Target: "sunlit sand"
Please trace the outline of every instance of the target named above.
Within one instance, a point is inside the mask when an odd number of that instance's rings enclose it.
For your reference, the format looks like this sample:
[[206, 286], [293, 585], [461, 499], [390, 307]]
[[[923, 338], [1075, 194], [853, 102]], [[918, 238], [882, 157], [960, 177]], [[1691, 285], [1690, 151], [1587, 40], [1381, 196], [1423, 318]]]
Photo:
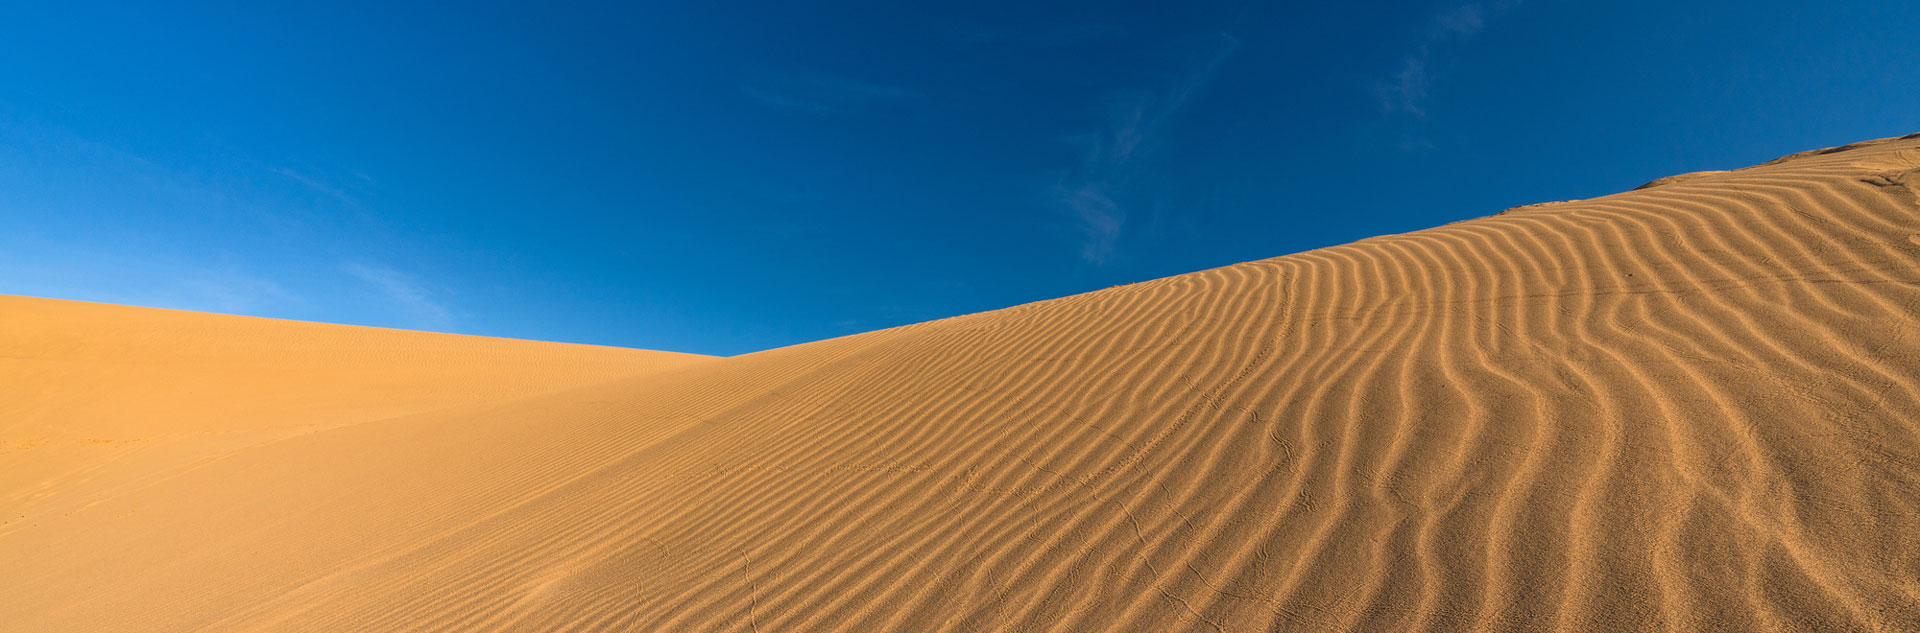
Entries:
[[305, 323], [3, 296], [0, 300], [0, 631], [1916, 631], [1920, 613], [1920, 138], [1908, 137], [1802, 154], [1748, 169], [1670, 177], [1620, 195], [1523, 207], [1476, 220], [1004, 309], [728, 358]]

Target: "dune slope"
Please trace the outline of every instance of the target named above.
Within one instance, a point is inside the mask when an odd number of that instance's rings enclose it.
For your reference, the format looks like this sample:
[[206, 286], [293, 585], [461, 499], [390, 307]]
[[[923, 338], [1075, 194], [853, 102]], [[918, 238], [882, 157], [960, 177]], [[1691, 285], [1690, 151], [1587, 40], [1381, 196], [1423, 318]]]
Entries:
[[[1523, 207], [1482, 219], [989, 312], [741, 356], [640, 368], [618, 380], [551, 379], [540, 392], [470, 401], [414, 395], [475, 380], [387, 390], [369, 402], [410, 401], [384, 417], [268, 437], [184, 463], [113, 459], [47, 483], [2, 473], [0, 630], [56, 631], [1920, 631], [1920, 169], [1920, 136], [1799, 154], [1760, 167], [1666, 179], [1612, 197]], [[45, 400], [26, 429], [54, 429], [89, 393], [65, 371], [102, 372], [116, 354], [22, 365], [10, 350], [7, 389]], [[0, 344], [61, 356], [41, 339], [93, 336], [89, 325], [8, 319]], [[152, 338], [166, 368], [205, 342]], [[136, 400], [109, 424], [129, 435], [149, 427]], [[349, 373], [398, 361], [367, 357], [326, 370]], [[184, 378], [180, 392], [228, 393]], [[283, 413], [296, 422], [310, 403], [289, 400]], [[7, 460], [52, 446], [11, 444]], [[522, 378], [561, 370], [534, 362]]]
[[0, 295], [0, 452], [0, 509], [0, 533], [40, 502], [53, 503], [52, 512], [230, 451], [299, 434], [458, 406], [482, 406], [709, 360], [697, 355], [277, 320]]

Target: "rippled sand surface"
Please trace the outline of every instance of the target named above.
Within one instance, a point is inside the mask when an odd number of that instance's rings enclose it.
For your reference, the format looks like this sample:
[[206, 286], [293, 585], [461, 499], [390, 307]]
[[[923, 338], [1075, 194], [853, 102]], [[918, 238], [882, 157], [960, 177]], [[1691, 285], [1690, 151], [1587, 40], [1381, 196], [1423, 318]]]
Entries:
[[1481, 219], [1000, 310], [728, 358], [317, 325], [21, 298], [0, 299], [0, 631], [1917, 631], [1920, 619], [1920, 136], [1805, 153], [1748, 169], [1670, 177], [1621, 195], [1517, 208]]

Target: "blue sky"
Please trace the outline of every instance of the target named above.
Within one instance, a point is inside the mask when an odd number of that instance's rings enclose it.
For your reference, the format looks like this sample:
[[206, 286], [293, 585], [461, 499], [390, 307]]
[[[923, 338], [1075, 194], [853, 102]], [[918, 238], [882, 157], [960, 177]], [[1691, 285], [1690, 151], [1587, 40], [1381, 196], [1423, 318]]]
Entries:
[[1536, 0], [1416, 3], [911, 3], [667, 2], [566, 5], [355, 3], [17, 3], [0, 20], [0, 292], [311, 320], [731, 355], [1005, 306], [1479, 217], [1519, 204], [1603, 195], [1678, 172], [1746, 166], [1795, 151], [1920, 131], [1920, 4], [1908, 2], [1556, 2]]

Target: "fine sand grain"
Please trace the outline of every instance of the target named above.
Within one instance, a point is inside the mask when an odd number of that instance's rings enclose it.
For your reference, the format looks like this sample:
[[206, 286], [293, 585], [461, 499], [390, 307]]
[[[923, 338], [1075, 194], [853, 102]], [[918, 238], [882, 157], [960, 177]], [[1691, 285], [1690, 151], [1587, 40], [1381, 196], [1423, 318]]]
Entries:
[[21, 298], [0, 300], [0, 631], [197, 631], [1920, 631], [1920, 143], [1910, 136], [1800, 154], [1754, 168], [1665, 179], [1620, 195], [1512, 209], [1497, 216], [1021, 306], [724, 359], [287, 322]]

